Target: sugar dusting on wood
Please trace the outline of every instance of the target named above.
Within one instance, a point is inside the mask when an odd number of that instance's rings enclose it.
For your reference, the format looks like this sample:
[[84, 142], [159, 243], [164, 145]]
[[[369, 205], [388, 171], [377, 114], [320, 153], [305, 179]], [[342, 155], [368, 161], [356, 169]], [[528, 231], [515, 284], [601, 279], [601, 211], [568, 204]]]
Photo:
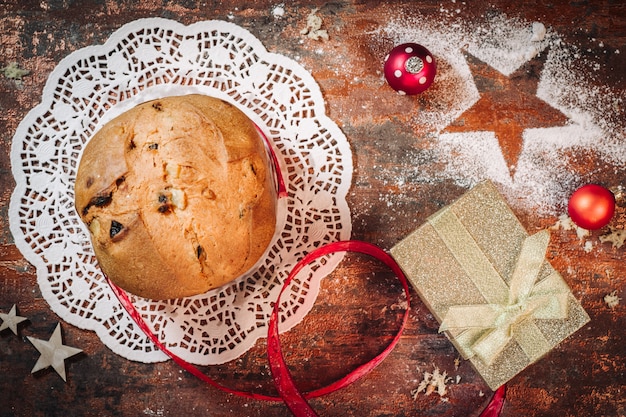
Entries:
[[274, 18], [277, 19], [284, 17], [286, 12], [284, 2], [273, 7], [271, 13]]
[[549, 229], [552, 230], [557, 230], [561, 229], [565, 231], [575, 231], [578, 239], [582, 246], [585, 252], [589, 252], [592, 250], [594, 245], [592, 240], [587, 240], [591, 235], [590, 231], [586, 229], [580, 227], [575, 224], [571, 219], [568, 214], [565, 213], [560, 215], [558, 219]]
[[[430, 106], [415, 114], [411, 121], [415, 129], [432, 131], [428, 139], [432, 158], [441, 162], [435, 171], [418, 164], [405, 170], [403, 178], [398, 178], [397, 186], [401, 190], [410, 185], [403, 179], [408, 176], [421, 183], [451, 181], [468, 188], [487, 177], [496, 182], [513, 207], [531, 211], [537, 215], [556, 216], [563, 212], [570, 193], [587, 180], [575, 168], [582, 164], [592, 165], [598, 176], [626, 167], [626, 149], [623, 145], [623, 97], [602, 86], [595, 73], [603, 65], [601, 56], [596, 57], [574, 45], [566, 44], [560, 35], [540, 22], [530, 22], [496, 13], [484, 17], [483, 21], [467, 22], [446, 9], [450, 22], [444, 25], [432, 18], [404, 17], [392, 18], [386, 26], [371, 33], [392, 40], [394, 44], [411, 41], [423, 44], [440, 60], [437, 77], [427, 96]], [[509, 170], [491, 132], [442, 133], [443, 129], [474, 104], [480, 97], [462, 51], [471, 54], [507, 77], [532, 59], [545, 59], [536, 91], [536, 96], [567, 116], [569, 120], [565, 126], [525, 129], [523, 149], [513, 176]], [[377, 175], [388, 179], [397, 174], [380, 171]], [[618, 54], [617, 50], [605, 49], [605, 53]]]

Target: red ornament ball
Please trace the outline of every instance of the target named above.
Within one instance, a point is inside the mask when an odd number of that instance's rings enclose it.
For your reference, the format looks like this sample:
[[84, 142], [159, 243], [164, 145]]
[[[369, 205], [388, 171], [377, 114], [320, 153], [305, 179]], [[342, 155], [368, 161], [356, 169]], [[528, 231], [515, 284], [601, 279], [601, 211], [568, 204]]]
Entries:
[[589, 230], [594, 230], [602, 228], [610, 222], [615, 212], [615, 197], [613, 193], [606, 188], [596, 184], [588, 184], [579, 188], [571, 195], [568, 205], [568, 213], [573, 222], [580, 227]]
[[406, 43], [397, 46], [392, 49], [385, 59], [384, 66], [384, 73], [388, 84], [400, 94], [415, 95], [424, 91], [433, 83], [436, 73], [436, 63], [434, 57], [424, 46], [414, 43]]

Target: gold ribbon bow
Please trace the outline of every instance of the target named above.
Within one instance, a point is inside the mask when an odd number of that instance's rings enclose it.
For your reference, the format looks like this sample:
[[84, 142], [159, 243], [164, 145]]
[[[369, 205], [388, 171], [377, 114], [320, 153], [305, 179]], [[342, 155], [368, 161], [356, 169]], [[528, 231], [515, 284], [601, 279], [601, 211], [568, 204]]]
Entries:
[[452, 331], [459, 349], [465, 360], [475, 355], [488, 365], [492, 364], [497, 357], [511, 340], [515, 340], [532, 362], [550, 350], [551, 345], [534, 321], [538, 319], [567, 319], [569, 288], [557, 272], [553, 270], [547, 277], [538, 281], [549, 242], [549, 232], [545, 230], [528, 237], [522, 242], [517, 261], [508, 286], [504, 280], [454, 213], [447, 209], [428, 220], [486, 300], [485, 304], [451, 306], [444, 315], [439, 331]]

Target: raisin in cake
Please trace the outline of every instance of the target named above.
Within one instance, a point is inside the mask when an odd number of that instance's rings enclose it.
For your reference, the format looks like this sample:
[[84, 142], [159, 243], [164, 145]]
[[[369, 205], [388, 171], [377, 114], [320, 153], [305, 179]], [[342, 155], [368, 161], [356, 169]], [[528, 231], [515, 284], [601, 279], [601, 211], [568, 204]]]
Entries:
[[152, 299], [171, 299], [198, 294], [230, 282], [250, 269], [264, 253], [274, 234], [276, 218], [276, 197], [271, 174], [271, 165], [262, 140], [252, 122], [237, 108], [221, 100], [201, 95], [188, 95], [160, 99], [144, 103], [122, 114], [102, 127], [87, 144], [81, 159], [75, 182], [75, 203], [77, 212], [88, 226], [95, 253], [102, 270], [114, 283], [133, 294]]

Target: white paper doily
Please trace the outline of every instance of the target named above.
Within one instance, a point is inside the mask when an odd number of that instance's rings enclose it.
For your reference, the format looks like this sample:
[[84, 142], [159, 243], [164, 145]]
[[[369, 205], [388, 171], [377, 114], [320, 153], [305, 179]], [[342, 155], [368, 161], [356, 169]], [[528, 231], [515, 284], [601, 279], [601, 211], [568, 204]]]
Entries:
[[[277, 232], [265, 256], [248, 274], [221, 288], [199, 296], [157, 302], [134, 297], [136, 307], [168, 348], [185, 360], [200, 365], [224, 363], [245, 353], [259, 337], [265, 337], [271, 306], [292, 266], [305, 254], [326, 243], [350, 238], [351, 218], [345, 198], [352, 179], [352, 153], [343, 132], [325, 115], [324, 101], [315, 79], [295, 61], [269, 52], [249, 31], [224, 21], [205, 21], [186, 26], [174, 21], [158, 18], [133, 21], [116, 31], [105, 44], [77, 50], [59, 63], [48, 79], [40, 105], [31, 110], [16, 130], [11, 149], [12, 170], [17, 184], [9, 208], [10, 225], [17, 247], [36, 268], [39, 287], [53, 311], [70, 324], [95, 331], [102, 341], [117, 354], [135, 361], [155, 362], [167, 359], [145, 336], [120, 305], [97, 266], [87, 230], [74, 209], [73, 183], [85, 143], [104, 123], [141, 102], [165, 96], [198, 93], [219, 97], [237, 106], [262, 128], [273, 147], [290, 196], [279, 200]], [[343, 255], [335, 254], [312, 263], [282, 298], [281, 331], [294, 327], [310, 310], [319, 292], [319, 281], [336, 267]]]

